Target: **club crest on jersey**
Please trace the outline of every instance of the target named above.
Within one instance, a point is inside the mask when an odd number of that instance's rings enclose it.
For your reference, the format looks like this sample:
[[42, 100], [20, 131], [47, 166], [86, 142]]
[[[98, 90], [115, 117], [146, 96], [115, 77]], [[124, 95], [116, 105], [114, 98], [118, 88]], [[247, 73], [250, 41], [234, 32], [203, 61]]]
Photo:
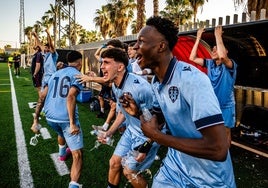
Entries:
[[175, 86], [171, 86], [169, 89], [168, 94], [169, 92], [169, 97], [173, 103], [177, 100], [179, 93], [179, 89]]
[[135, 83], [139, 84], [140, 83], [138, 79], [135, 79], [134, 82]]
[[190, 66], [187, 66], [183, 68], [183, 71], [191, 71], [191, 70]]

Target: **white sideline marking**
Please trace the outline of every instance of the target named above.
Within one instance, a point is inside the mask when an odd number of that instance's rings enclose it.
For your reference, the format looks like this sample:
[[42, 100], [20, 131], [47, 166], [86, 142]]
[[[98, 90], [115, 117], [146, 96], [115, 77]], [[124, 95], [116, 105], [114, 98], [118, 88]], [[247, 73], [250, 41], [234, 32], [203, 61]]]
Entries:
[[48, 130], [46, 129], [48, 128], [43, 127], [45, 128], [41, 128], [40, 131], [41, 135], [43, 138], [44, 139], [50, 139], [51, 137], [51, 136]]
[[64, 161], [60, 161], [58, 158], [58, 153], [52, 153], [54, 154], [50, 154], [50, 156], [53, 161], [57, 171], [60, 176], [62, 176], [66, 175], [70, 173], [68, 168], [65, 162]]
[[14, 122], [15, 130], [16, 144], [17, 150], [18, 162], [20, 181], [20, 187], [23, 188], [27, 187], [28, 188], [32, 188], [34, 187], [33, 183], [33, 179], [31, 173], [31, 171], [28, 158], [27, 150], [26, 146], [24, 133], [22, 128], [22, 124], [18, 107], [14, 84], [12, 76], [11, 70], [9, 67], [9, 72], [11, 87], [12, 104], [13, 110]]

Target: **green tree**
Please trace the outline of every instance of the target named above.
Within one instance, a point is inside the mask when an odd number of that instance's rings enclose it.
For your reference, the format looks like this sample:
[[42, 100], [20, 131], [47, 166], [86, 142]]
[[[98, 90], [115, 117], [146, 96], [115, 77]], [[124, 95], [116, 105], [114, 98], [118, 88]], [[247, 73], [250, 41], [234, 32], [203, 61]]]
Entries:
[[101, 9], [97, 9], [95, 13], [96, 15], [96, 17], [92, 20], [95, 22], [95, 26], [98, 27], [99, 27], [101, 34], [103, 38], [103, 39], [107, 39], [106, 38], [108, 34], [111, 29], [111, 26], [110, 21], [108, 15], [109, 11], [107, 6], [102, 6]]
[[50, 4], [50, 9], [46, 11], [43, 17], [42, 18], [42, 19], [44, 23], [45, 27], [49, 29], [51, 26], [53, 29], [53, 34], [54, 40], [54, 44], [56, 44], [57, 29], [56, 26], [56, 20], [59, 10], [57, 6], [52, 6], [54, 5]]
[[33, 53], [33, 49], [34, 43], [32, 35], [33, 27], [31, 26], [27, 26], [24, 30], [24, 32], [27, 37], [28, 41], [28, 46], [27, 44], [28, 49], [28, 53], [31, 54]]
[[36, 21], [34, 25], [33, 26], [33, 30], [39, 35], [42, 31], [42, 25], [43, 25], [41, 21]]
[[26, 35], [29, 42], [30, 44], [32, 41], [32, 35], [33, 27], [29, 26], [27, 26], [24, 30], [24, 34]]
[[[191, 8], [192, 6], [194, 18], [193, 20], [194, 24], [196, 21], [196, 17], [198, 9], [198, 8], [203, 6], [205, 2], [205, 0], [189, 0], [190, 4]], [[206, 0], [207, 2], [209, 1], [207, 0]]]
[[79, 34], [80, 36], [81, 31], [83, 28], [80, 24], [74, 23], [70, 23], [70, 25], [66, 24], [65, 29], [67, 31], [66, 35], [67, 33], [67, 38], [69, 38], [70, 44], [68, 45], [76, 45], [78, 40]]
[[131, 31], [133, 35], [134, 34], [138, 33], [137, 28], [137, 20], [133, 20], [130, 27], [131, 27]]
[[99, 32], [95, 31], [87, 31], [84, 29], [83, 28], [80, 32], [79, 36], [80, 38], [78, 43], [81, 44], [93, 42], [102, 40], [101, 39], [101, 34]]
[[116, 18], [115, 26], [116, 36], [125, 36], [127, 33], [127, 28], [132, 19], [133, 19], [134, 15], [134, 11], [133, 11], [136, 7], [136, 2], [135, 4], [134, 0], [118, 0], [115, 5], [117, 7]]
[[98, 15], [94, 18], [95, 26], [100, 27], [100, 31], [104, 39], [106, 39], [107, 35], [111, 38], [122, 36], [125, 36], [127, 32], [127, 28], [134, 16], [134, 10], [136, 7], [134, 0], [110, 0], [108, 4], [104, 5], [101, 9], [97, 9], [96, 11], [96, 15]]
[[191, 19], [193, 12], [188, 0], [166, 0], [166, 6], [163, 11], [160, 11], [160, 15], [171, 20], [178, 26], [184, 24], [190, 19]]

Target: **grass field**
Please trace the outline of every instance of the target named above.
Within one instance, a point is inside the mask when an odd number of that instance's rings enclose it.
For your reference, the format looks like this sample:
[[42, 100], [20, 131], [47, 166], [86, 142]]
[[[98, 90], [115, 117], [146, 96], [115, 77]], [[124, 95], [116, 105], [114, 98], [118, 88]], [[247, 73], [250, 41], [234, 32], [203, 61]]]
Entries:
[[[38, 143], [35, 147], [29, 144], [31, 137], [34, 135], [30, 129], [32, 122], [32, 113], [34, 113], [34, 109], [29, 108], [29, 102], [33, 102], [37, 101], [37, 93], [32, 84], [29, 69], [21, 69], [21, 76], [17, 79], [13, 73], [13, 68], [11, 71], [12, 78], [14, 82], [16, 98], [18, 106], [18, 110], [13, 115], [14, 105], [14, 99], [12, 102], [12, 80], [10, 80], [9, 71], [7, 63], [0, 63], [0, 115], [1, 113], [0, 123], [1, 127], [0, 132], [0, 187], [16, 188], [17, 187], [35, 187], [39, 188], [48, 187], [68, 187], [69, 180], [69, 174], [61, 175], [59, 174], [53, 161], [50, 155], [58, 152], [57, 137], [47, 124], [44, 118], [40, 120], [41, 125], [47, 129], [51, 137], [47, 139], [38, 138]], [[90, 151], [94, 146], [95, 142], [95, 137], [90, 134], [92, 124], [101, 125], [105, 119], [96, 119], [96, 112], [90, 112], [88, 103], [79, 103], [79, 109], [80, 121], [84, 135], [84, 146], [83, 170], [81, 175], [80, 182], [85, 188], [99, 188], [106, 187], [108, 168], [108, 163], [114, 148], [106, 145], [102, 145], [97, 149]], [[232, 146], [231, 150], [237, 186], [243, 188], [260, 188], [268, 187], [268, 159]], [[153, 175], [157, 170], [161, 161], [155, 161], [151, 169]], [[166, 149], [167, 148], [161, 147], [159, 153], [160, 158], [164, 158]], [[71, 158], [65, 164], [70, 171]], [[124, 187], [126, 181], [123, 176], [120, 187]], [[121, 136], [116, 133], [115, 137], [116, 143]]]

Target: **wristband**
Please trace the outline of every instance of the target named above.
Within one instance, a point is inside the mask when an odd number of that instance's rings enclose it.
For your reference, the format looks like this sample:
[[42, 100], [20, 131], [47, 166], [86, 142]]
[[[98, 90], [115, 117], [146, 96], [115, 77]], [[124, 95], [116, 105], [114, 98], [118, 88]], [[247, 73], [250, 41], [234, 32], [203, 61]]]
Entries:
[[151, 143], [147, 141], [144, 142], [144, 143], [140, 145], [133, 149], [139, 151], [141, 153], [147, 153], [145, 154], [149, 153], [150, 150], [152, 146], [152, 143]]

